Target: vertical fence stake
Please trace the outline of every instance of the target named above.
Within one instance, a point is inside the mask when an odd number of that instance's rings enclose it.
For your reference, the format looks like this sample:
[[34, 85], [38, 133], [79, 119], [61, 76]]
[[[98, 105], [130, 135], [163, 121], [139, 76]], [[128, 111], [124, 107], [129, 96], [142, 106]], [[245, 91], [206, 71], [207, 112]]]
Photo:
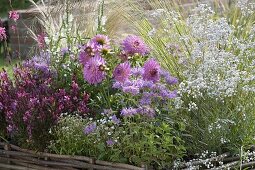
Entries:
[[[95, 159], [93, 158], [92, 157], [89, 161], [90, 164], [93, 165], [95, 164]], [[94, 170], [93, 166], [92, 168], [87, 169], [89, 170]]]
[[[9, 151], [11, 150], [11, 148], [9, 144], [5, 144], [4, 146], [4, 150]], [[11, 164], [11, 161], [9, 160], [8, 159], [7, 164]], [[10, 155], [6, 154], [6, 157], [9, 158], [10, 158]]]

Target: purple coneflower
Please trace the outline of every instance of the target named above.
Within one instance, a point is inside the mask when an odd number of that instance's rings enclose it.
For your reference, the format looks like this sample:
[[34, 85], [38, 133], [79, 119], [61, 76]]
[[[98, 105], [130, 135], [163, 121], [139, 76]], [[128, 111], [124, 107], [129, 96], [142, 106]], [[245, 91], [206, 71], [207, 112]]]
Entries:
[[144, 80], [153, 81], [154, 83], [159, 81], [160, 79], [160, 65], [153, 59], [149, 59], [151, 60], [146, 61], [143, 68], [144, 68], [143, 78]]
[[120, 82], [124, 82], [129, 78], [131, 70], [130, 63], [126, 62], [124, 63], [122, 63], [117, 66], [114, 70], [113, 72], [113, 76], [115, 80]]
[[98, 56], [96, 56], [88, 60], [84, 67], [84, 79], [90, 84], [97, 84], [101, 82], [102, 82], [105, 77], [105, 63], [104, 59]]
[[142, 39], [137, 36], [133, 35], [128, 36], [122, 43], [123, 49], [126, 53], [127, 53], [131, 55], [133, 55], [137, 53], [141, 55], [145, 55], [149, 52], [149, 48], [147, 46], [143, 41]]

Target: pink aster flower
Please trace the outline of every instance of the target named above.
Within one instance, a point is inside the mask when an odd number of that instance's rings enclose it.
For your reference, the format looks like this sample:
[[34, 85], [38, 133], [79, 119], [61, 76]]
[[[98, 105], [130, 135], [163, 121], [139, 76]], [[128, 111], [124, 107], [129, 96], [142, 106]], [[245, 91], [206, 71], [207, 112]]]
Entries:
[[144, 42], [142, 39], [137, 36], [133, 35], [128, 36], [124, 41], [123, 39], [122, 46], [124, 51], [131, 55], [135, 55], [133, 54], [137, 53], [141, 55], [144, 55], [148, 53], [149, 52], [149, 48], [148, 47]]
[[19, 19], [19, 15], [17, 11], [9, 11], [9, 18], [15, 20], [13, 21], [17, 21]]
[[102, 82], [105, 77], [105, 63], [104, 59], [99, 56], [96, 56], [88, 60], [84, 67], [84, 79], [90, 84], [97, 84], [101, 82]]
[[100, 34], [97, 35], [91, 39], [91, 43], [95, 44], [97, 48], [98, 47], [103, 46], [106, 48], [110, 48], [110, 38], [109, 40], [108, 36]]
[[0, 41], [2, 41], [6, 39], [7, 39], [6, 32], [4, 27], [0, 27]]
[[160, 65], [153, 59], [149, 59], [151, 60], [146, 61], [143, 68], [144, 68], [143, 79], [146, 80], [150, 81], [157, 82], [160, 80]]
[[113, 76], [115, 80], [120, 82], [124, 82], [129, 78], [131, 71], [130, 63], [128, 62], [124, 62], [126, 63], [122, 63], [117, 66], [114, 70], [113, 72]]
[[79, 60], [84, 66], [89, 60], [89, 59], [95, 56], [95, 49], [94, 44], [89, 42], [90, 43], [85, 44], [87, 45], [82, 46], [79, 54]]

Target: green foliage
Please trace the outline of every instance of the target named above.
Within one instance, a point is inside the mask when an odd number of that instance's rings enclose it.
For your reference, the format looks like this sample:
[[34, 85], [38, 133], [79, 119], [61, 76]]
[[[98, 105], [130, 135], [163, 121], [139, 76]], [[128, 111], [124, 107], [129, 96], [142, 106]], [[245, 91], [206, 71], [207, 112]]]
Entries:
[[[186, 142], [187, 154], [192, 155], [206, 150], [213, 151], [217, 151], [219, 154], [228, 151], [232, 151], [238, 154], [238, 149], [242, 146], [248, 146], [254, 143], [254, 125], [255, 115], [254, 105], [255, 97], [254, 90], [246, 91], [245, 88], [253, 88], [255, 83], [254, 78], [250, 78], [254, 73], [254, 43], [255, 14], [254, 9], [250, 9], [248, 2], [239, 1], [243, 3], [243, 7], [238, 7], [235, 3], [230, 7], [225, 6], [224, 10], [217, 10], [206, 13], [207, 8], [199, 7], [187, 16], [183, 15], [180, 11], [165, 5], [164, 2], [151, 3], [153, 7], [163, 9], [155, 12], [157, 21], [157, 25], [151, 23], [149, 18], [138, 22], [137, 29], [140, 34], [150, 46], [153, 50], [154, 54], [164, 67], [176, 75], [184, 84], [181, 83], [179, 92], [180, 98], [176, 101], [177, 111], [181, 116], [186, 125], [186, 132], [188, 135], [184, 138]], [[224, 71], [220, 70], [222, 65], [218, 64], [215, 74], [211, 77], [205, 73], [209, 70], [211, 71], [215, 68], [209, 66], [214, 64], [214, 61], [210, 62], [210, 53], [221, 58], [229, 58], [225, 61], [230, 61], [233, 54], [234, 55], [236, 67], [236, 75], [239, 74], [238, 83], [235, 87], [235, 94], [233, 95], [222, 97], [210, 95], [210, 91], [206, 89], [196, 91], [198, 87], [204, 86], [204, 81], [211, 82], [224, 81], [228, 79], [226, 75], [230, 73], [228, 69]], [[232, 31], [223, 43], [218, 40], [213, 38], [221, 35], [220, 30], [227, 30], [227, 26]], [[229, 83], [214, 89], [216, 91], [231, 84], [233, 75], [229, 77]], [[232, 55], [223, 56], [217, 54], [218, 50]], [[210, 63], [198, 72], [196, 72], [203, 63]], [[183, 93], [182, 89], [189, 85], [189, 89]], [[222, 19], [225, 20], [225, 26], [218, 22]], [[212, 31], [205, 28], [210, 28], [215, 21]], [[201, 58], [199, 58], [197, 51], [201, 51]], [[191, 81], [194, 76], [197, 81]], [[209, 85], [209, 90], [214, 87]], [[205, 15], [211, 15], [207, 19]], [[218, 32], [217, 27], [221, 27]], [[196, 29], [201, 29], [198, 33]], [[203, 13], [200, 17], [199, 13]], [[228, 66], [232, 65], [229, 62]], [[179, 109], [179, 104], [182, 105]]]
[[[147, 118], [138, 116], [134, 118], [124, 118], [120, 126], [116, 126], [110, 122], [104, 123], [98, 123], [96, 131], [87, 135], [81, 130], [91, 121], [73, 116], [68, 116], [61, 119], [58, 125], [53, 129], [52, 134], [56, 139], [50, 143], [49, 149], [53, 152], [60, 154], [83, 155], [93, 157], [97, 159], [113, 161], [113, 162], [130, 163], [136, 165], [149, 164], [159, 168], [167, 167], [171, 166], [174, 160], [183, 156], [185, 149], [183, 145], [184, 144], [177, 132], [182, 130], [180, 129], [174, 129], [171, 125], [164, 121], [156, 119], [155, 121]], [[109, 138], [113, 139], [114, 144], [110, 147], [106, 142]]]

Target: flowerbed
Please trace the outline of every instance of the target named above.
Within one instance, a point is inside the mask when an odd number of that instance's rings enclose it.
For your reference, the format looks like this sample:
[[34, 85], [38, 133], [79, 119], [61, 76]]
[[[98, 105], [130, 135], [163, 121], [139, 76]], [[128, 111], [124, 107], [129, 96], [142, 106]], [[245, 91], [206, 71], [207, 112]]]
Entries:
[[[254, 142], [255, 116], [254, 106], [255, 102], [254, 79], [255, 55], [254, 35], [255, 25], [254, 3], [249, 2], [243, 3], [239, 2], [233, 9], [235, 16], [230, 15], [225, 11], [225, 15], [216, 13], [207, 5], [198, 5], [186, 19], [182, 14], [167, 8], [158, 11], [151, 16], [157, 18], [159, 24], [157, 30], [146, 18], [138, 23], [137, 30], [141, 36], [129, 35], [119, 42], [111, 40], [107, 35], [105, 27], [98, 21], [97, 34], [85, 39], [75, 29], [75, 21], [70, 14], [71, 11], [66, 3], [66, 12], [57, 33], [53, 33], [49, 22], [43, 22], [46, 28], [44, 32], [37, 36], [38, 46], [42, 52], [14, 68], [13, 75], [8, 75], [4, 69], [0, 74], [0, 133], [2, 139], [18, 146], [40, 151], [47, 149], [50, 153], [61, 155], [71, 155], [91, 157], [85, 160], [92, 162], [108, 161], [134, 165], [139, 167], [146, 165], [155, 169], [208, 168], [220, 168], [253, 166], [254, 154], [251, 149]], [[79, 169], [78, 165], [87, 166], [87, 164], [69, 160], [70, 166]], [[48, 154], [41, 154], [61, 158], [67, 157]], [[14, 152], [4, 151], [5, 156]], [[235, 162], [231, 162], [228, 157], [232, 157]], [[103, 18], [100, 12], [98, 19]], [[93, 167], [99, 169], [104, 167]]]

